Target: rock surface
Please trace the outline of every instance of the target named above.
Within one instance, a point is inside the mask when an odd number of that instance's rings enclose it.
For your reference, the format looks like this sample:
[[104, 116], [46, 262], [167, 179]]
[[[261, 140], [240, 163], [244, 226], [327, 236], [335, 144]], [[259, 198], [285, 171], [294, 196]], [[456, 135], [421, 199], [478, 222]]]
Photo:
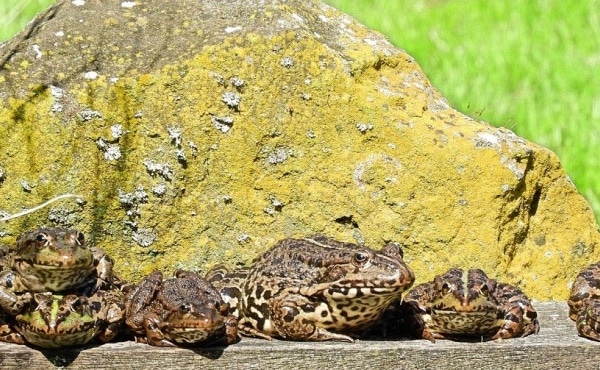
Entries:
[[405, 258], [421, 283], [453, 266], [483, 268], [489, 275], [521, 286], [532, 298], [566, 300], [568, 288], [578, 271], [599, 258], [599, 233], [590, 207], [578, 193], [552, 152], [518, 137], [505, 128], [496, 129], [453, 110], [429, 82], [412, 57], [347, 16], [317, 1], [150, 1], [92, 0], [59, 2], [0, 49], [0, 192], [0, 211], [14, 213], [65, 192], [81, 194], [83, 202], [64, 200], [38, 212], [0, 224], [1, 242], [10, 244], [21, 231], [43, 225], [75, 226], [117, 259], [117, 269], [126, 278], [137, 280], [157, 267], [168, 273], [177, 268], [205, 270], [216, 263], [245, 264], [280, 238], [323, 233], [342, 240], [363, 242], [376, 248], [391, 240], [404, 244]]

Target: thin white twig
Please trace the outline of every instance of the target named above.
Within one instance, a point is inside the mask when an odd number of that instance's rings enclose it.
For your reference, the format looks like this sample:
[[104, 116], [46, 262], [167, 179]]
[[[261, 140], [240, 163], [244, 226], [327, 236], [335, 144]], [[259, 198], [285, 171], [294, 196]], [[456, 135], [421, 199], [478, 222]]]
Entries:
[[32, 213], [40, 209], [45, 207], [54, 202], [65, 198], [83, 198], [79, 195], [75, 194], [71, 194], [67, 193], [69, 194], [64, 194], [53, 198], [33, 208], [24, 210], [24, 211], [14, 214], [6, 216], [0, 219], [1, 222], [6, 221], [23, 216], [27, 214]]

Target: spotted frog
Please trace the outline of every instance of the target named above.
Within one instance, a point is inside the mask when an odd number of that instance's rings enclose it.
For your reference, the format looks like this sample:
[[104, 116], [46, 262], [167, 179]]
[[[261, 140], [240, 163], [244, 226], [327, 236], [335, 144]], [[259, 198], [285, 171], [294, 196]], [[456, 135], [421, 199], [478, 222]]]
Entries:
[[14, 317], [12, 330], [3, 332], [0, 336], [0, 340], [20, 344], [26, 343], [43, 348], [56, 348], [83, 345], [96, 338], [102, 342], [107, 342], [113, 339], [119, 332], [124, 320], [124, 296], [119, 290], [103, 291], [97, 292], [90, 297], [74, 295], [55, 295], [49, 292], [33, 294], [37, 305]]
[[0, 305], [7, 313], [15, 315], [21, 312], [23, 308], [33, 302], [31, 293], [46, 292], [61, 293], [68, 290], [82, 289], [88, 286], [86, 294], [90, 294], [99, 288], [105, 288], [109, 286], [112, 278], [113, 261], [102, 249], [87, 245], [83, 234], [76, 230], [69, 230], [57, 228], [40, 228], [23, 234], [18, 238], [14, 247], [0, 259]]
[[519, 288], [490, 279], [481, 269], [471, 269], [466, 273], [461, 269], [453, 268], [441, 275], [437, 275], [432, 282], [420, 284], [406, 294], [402, 307], [402, 311], [408, 322], [409, 331], [415, 336], [435, 342], [436, 339], [471, 337], [479, 337], [483, 339], [502, 339], [525, 336], [540, 331], [536, 312], [529, 300]]
[[568, 301], [569, 309], [569, 317], [575, 321], [579, 335], [593, 340], [600, 341], [600, 262], [591, 265], [577, 275], [572, 287]]
[[237, 342], [237, 322], [235, 318], [228, 314], [228, 306], [210, 283], [195, 273], [177, 270], [174, 278], [163, 280], [163, 276], [159, 271], [155, 271], [145, 278], [126, 295], [126, 325], [136, 336], [136, 340], [157, 346], [229, 344]]
[[320, 341], [333, 340], [353, 342], [353, 338], [375, 322], [392, 301], [400, 298], [402, 292], [409, 288], [415, 279], [413, 273], [402, 260], [402, 251], [398, 245], [390, 243], [380, 251], [356, 244], [340, 242], [320, 235], [306, 239], [283, 239], [254, 261], [240, 287], [239, 327], [244, 334], [268, 339], [275, 337], [292, 340]]

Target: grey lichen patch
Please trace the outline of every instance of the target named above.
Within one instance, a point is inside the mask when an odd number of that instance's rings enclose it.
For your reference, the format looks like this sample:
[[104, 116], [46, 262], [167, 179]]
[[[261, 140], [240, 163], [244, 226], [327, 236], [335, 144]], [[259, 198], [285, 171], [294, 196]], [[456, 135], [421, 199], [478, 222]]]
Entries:
[[522, 180], [525, 175], [526, 167], [525, 165], [519, 163], [513, 158], [511, 158], [505, 155], [501, 155], [501, 163], [512, 172], [514, 173], [516, 179], [518, 180]]
[[180, 127], [170, 126], [171, 127], [167, 127], [167, 131], [170, 139], [171, 139], [173, 144], [178, 147], [180, 147], [182, 143], [182, 131]]
[[111, 134], [114, 140], [117, 140], [127, 133], [130, 131], [128, 131], [123, 129], [122, 125], [120, 124], [114, 124], [116, 125], [112, 125], [110, 129], [111, 130]]
[[133, 193], [128, 193], [118, 188], [118, 196], [120, 204], [127, 210], [126, 214], [130, 217], [135, 217], [140, 215], [139, 205], [148, 202], [148, 195], [142, 186], [140, 184]]
[[270, 204], [266, 207], [264, 208], [264, 212], [272, 216], [281, 211], [284, 205], [284, 203], [279, 200], [275, 195], [271, 194], [269, 196], [269, 200]]
[[101, 113], [97, 111], [89, 109], [84, 109], [86, 110], [83, 110], [78, 113], [78, 117], [81, 122], [85, 122], [90, 121], [94, 119], [102, 119], [103, 117]]
[[211, 116], [211, 121], [214, 127], [218, 130], [224, 133], [226, 133], [230, 130], [232, 126], [234, 121], [232, 117]]
[[174, 175], [174, 171], [168, 163], [158, 163], [153, 160], [149, 159], [144, 159], [143, 163], [146, 168], [147, 172], [153, 176], [160, 176], [166, 180], [171, 181]]
[[499, 138], [495, 135], [490, 133], [484, 132], [480, 132], [482, 133], [478, 133], [475, 139], [475, 147], [478, 148], [496, 148], [500, 146]]
[[227, 84], [226, 83], [224, 77], [220, 74], [216, 72], [209, 72], [209, 76], [213, 78], [217, 83], [218, 84], [223, 86]]
[[245, 82], [245, 81], [237, 76], [235, 76], [230, 79], [230, 83], [236, 88], [239, 89], [244, 86]]
[[239, 242], [237, 243], [242, 243], [246, 242], [250, 240], [250, 236], [246, 231], [242, 231], [244, 232], [239, 233], [236, 239]]
[[157, 239], [157, 235], [155, 234], [153, 230], [149, 229], [139, 228], [132, 233], [131, 237], [136, 243], [142, 247], [148, 247], [154, 243]]
[[50, 85], [50, 94], [52, 99], [51, 112], [55, 113], [62, 112], [64, 108], [63, 101], [65, 94], [63, 89], [52, 85]]
[[187, 163], [187, 158], [185, 154], [185, 151], [182, 145], [183, 141], [183, 137], [182, 128], [175, 126], [170, 126], [166, 128], [172, 144], [176, 147], [176, 151], [175, 156], [179, 163], [185, 166]]
[[266, 160], [268, 164], [274, 165], [284, 163], [293, 153], [292, 149], [287, 147], [278, 147], [268, 153], [267, 156]]
[[196, 145], [194, 141], [189, 140], [188, 142], [188, 146], [191, 150], [192, 152], [192, 156], [195, 157], [198, 155], [198, 150], [199, 150], [197, 145]]
[[356, 126], [358, 130], [362, 133], [364, 133], [368, 131], [373, 129], [373, 124], [367, 123], [357, 123]]
[[62, 207], [57, 207], [55, 208], [51, 208], [48, 213], [47, 219], [55, 225], [70, 226], [76, 225], [78, 219], [78, 215], [75, 210]]
[[104, 138], [99, 138], [96, 142], [97, 147], [102, 151], [105, 159], [109, 161], [116, 161], [122, 157], [121, 151], [119, 145], [115, 143], [108, 143]]
[[94, 71], [88, 71], [84, 73], [83, 78], [89, 80], [93, 80], [97, 79], [100, 75], [98, 72]]
[[229, 107], [237, 110], [241, 101], [241, 95], [236, 92], [229, 91], [222, 93], [222, 101]]
[[176, 151], [176, 155], [177, 161], [181, 163], [182, 164], [186, 164], [187, 162], [187, 158], [184, 150], [180, 148]]
[[280, 60], [280, 64], [281, 66], [286, 68], [290, 68], [294, 66], [294, 59], [290, 56], [285, 56]]
[[22, 190], [29, 193], [30, 192], [33, 190], [34, 185], [33, 185], [28, 181], [24, 179], [20, 181], [20, 183]]
[[152, 188], [152, 192], [155, 196], [160, 197], [162, 197], [167, 191], [168, 190], [167, 185], [165, 182], [162, 182]]

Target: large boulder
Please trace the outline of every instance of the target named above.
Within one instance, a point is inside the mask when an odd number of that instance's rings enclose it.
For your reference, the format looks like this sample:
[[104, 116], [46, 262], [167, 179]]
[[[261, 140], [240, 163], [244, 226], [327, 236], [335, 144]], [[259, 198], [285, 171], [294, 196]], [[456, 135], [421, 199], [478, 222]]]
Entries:
[[231, 1], [211, 0], [161, 1], [60, 1], [0, 49], [0, 192], [0, 211], [16, 213], [62, 193], [81, 194], [82, 201], [64, 199], [36, 212], [1, 224], [2, 243], [10, 243], [24, 230], [47, 224], [77, 227], [117, 259], [117, 269], [126, 278], [135, 280], [157, 268], [169, 273], [178, 267], [203, 271], [218, 262], [245, 264], [280, 238], [321, 233], [346, 241], [357, 241], [377, 248], [391, 240], [404, 244], [405, 258], [421, 282], [452, 266], [479, 267], [503, 281], [519, 284], [530, 296], [540, 299], [564, 299], [577, 271], [599, 258], [599, 231], [589, 206], [577, 191], [552, 152], [518, 137], [506, 128], [495, 128], [453, 110], [428, 80], [412, 57], [349, 17], [316, 0]]

